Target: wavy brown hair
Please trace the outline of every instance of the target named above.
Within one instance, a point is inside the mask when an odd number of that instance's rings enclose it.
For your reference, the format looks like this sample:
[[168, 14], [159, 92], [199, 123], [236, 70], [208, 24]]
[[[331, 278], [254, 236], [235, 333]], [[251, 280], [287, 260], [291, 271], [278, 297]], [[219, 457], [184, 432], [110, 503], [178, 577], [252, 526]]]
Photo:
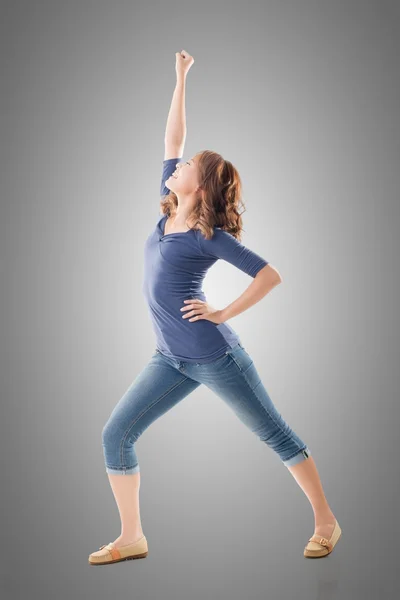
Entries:
[[[230, 161], [226, 160], [218, 153], [208, 150], [197, 153], [198, 159], [198, 171], [199, 185], [201, 189], [197, 204], [187, 220], [193, 223], [202, 232], [206, 239], [212, 239], [214, 226], [219, 227], [234, 236], [240, 242], [243, 229], [241, 214], [246, 210], [242, 200], [242, 185], [240, 176], [237, 170]], [[177, 195], [171, 190], [168, 195], [164, 196], [160, 204], [161, 213], [173, 217], [176, 213], [178, 202]], [[239, 214], [239, 205], [244, 209]]]

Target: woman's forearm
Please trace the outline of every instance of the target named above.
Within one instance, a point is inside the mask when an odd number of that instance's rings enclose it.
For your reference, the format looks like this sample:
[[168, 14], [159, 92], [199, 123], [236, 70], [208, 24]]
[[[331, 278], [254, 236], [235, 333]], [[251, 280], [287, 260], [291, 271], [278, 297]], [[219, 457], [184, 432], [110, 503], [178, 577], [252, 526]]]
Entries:
[[178, 146], [184, 143], [186, 136], [186, 125], [185, 102], [185, 94], [186, 76], [179, 76], [176, 81], [176, 85], [174, 91], [168, 116], [165, 134], [165, 142], [176, 144]]
[[259, 271], [254, 279], [245, 291], [233, 302], [223, 309], [222, 308], [221, 315], [224, 322], [234, 317], [243, 312], [258, 302], [275, 287], [282, 282], [282, 280], [279, 274], [274, 268], [267, 264], [264, 268]]

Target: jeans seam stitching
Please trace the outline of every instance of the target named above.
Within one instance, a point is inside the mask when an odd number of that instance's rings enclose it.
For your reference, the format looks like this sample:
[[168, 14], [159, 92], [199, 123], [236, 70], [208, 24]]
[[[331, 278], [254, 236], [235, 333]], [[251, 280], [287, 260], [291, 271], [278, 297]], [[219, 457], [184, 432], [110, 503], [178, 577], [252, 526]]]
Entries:
[[[287, 433], [282, 429], [281, 425], [277, 422], [271, 414], [269, 410], [263, 406], [258, 396], [254, 391], [258, 385], [252, 388], [245, 374], [239, 366], [237, 362], [235, 361], [234, 357], [231, 357], [237, 367], [243, 375], [244, 379], [246, 382], [250, 390], [254, 395], [262, 408], [268, 415], [269, 417], [275, 424], [284, 435]], [[302, 450], [306, 448], [299, 448], [294, 454], [287, 458], [286, 458], [284, 462], [288, 461], [291, 458], [302, 451]], [[293, 440], [297, 445], [298, 445], [297, 441]]]
[[[254, 363], [254, 361], [252, 361], [250, 365], [247, 366], [245, 370], [243, 369], [237, 360], [236, 361], [233, 355], [232, 358], [239, 369], [242, 373], [245, 378], [247, 383], [248, 383], [249, 387], [251, 387], [250, 381], [248, 379], [246, 375], [247, 372], [251, 367]], [[256, 384], [253, 389], [259, 385], [259, 383]]]
[[110, 465], [106, 464], [107, 468], [113, 469], [120, 470], [132, 469], [136, 467], [138, 465], [134, 465], [130, 467], [122, 467], [115, 465]]
[[145, 410], [131, 423], [127, 429], [121, 442], [120, 450], [120, 454], [121, 464], [125, 469], [127, 468], [124, 464], [124, 460], [123, 456], [124, 450], [124, 444], [129, 432], [141, 417], [160, 401], [168, 395], [172, 391], [187, 380], [190, 378], [185, 376], [183, 379], [173, 386], [153, 403], [151, 405], [147, 406]]

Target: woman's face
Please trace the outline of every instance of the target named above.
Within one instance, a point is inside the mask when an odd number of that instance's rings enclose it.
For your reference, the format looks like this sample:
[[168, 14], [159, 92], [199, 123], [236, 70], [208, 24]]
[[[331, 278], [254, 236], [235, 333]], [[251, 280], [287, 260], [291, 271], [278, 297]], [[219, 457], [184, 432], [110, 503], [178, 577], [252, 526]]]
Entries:
[[177, 163], [175, 172], [166, 180], [166, 186], [173, 192], [177, 194], [187, 195], [195, 193], [199, 185], [198, 181], [197, 162], [198, 158], [196, 156], [185, 161]]

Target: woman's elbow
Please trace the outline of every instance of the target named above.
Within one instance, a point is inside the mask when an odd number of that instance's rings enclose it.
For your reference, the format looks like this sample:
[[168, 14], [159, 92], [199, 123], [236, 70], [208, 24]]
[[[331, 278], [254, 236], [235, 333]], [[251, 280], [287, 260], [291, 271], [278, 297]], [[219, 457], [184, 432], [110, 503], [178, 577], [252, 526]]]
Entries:
[[282, 278], [278, 270], [269, 263], [263, 267], [257, 274], [256, 276], [260, 275], [261, 276], [268, 278], [268, 280], [277, 285], [282, 282]]

